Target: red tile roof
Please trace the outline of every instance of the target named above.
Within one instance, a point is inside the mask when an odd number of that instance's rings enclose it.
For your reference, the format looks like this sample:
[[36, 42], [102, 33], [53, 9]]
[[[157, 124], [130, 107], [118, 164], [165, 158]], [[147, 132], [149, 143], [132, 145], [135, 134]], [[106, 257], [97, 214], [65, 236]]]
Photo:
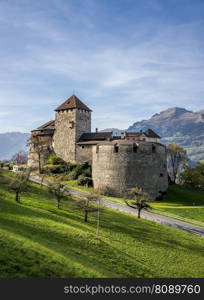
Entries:
[[55, 109], [55, 111], [60, 111], [67, 110], [69, 109], [76, 108], [84, 110], [91, 112], [92, 110], [87, 107], [81, 100], [74, 95], [72, 95], [72, 96], [65, 101], [65, 102]]

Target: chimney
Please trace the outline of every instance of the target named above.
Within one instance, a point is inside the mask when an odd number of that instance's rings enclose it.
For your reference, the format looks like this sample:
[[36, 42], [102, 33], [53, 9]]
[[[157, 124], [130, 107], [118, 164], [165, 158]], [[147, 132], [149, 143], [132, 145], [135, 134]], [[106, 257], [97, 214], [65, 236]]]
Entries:
[[98, 128], [97, 129], [96, 127], [95, 132], [98, 133]]

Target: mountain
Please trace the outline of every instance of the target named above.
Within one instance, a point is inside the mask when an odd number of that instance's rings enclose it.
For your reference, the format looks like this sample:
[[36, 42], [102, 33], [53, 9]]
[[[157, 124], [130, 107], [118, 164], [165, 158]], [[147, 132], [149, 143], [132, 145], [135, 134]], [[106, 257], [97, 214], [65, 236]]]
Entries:
[[113, 135], [117, 135], [115, 136], [120, 135], [122, 134], [120, 133], [127, 131], [127, 129], [123, 129], [111, 128], [107, 128], [103, 130], [100, 131], [103, 132], [113, 132]]
[[154, 115], [148, 120], [143, 120], [139, 122], [135, 122], [133, 125], [128, 128], [128, 131], [134, 131], [145, 130], [149, 128], [153, 129], [157, 133], [162, 137], [162, 142], [166, 144], [171, 143], [176, 143], [180, 145], [186, 149], [189, 157], [192, 161], [203, 160], [204, 158], [204, 109], [197, 112], [190, 111], [183, 108], [173, 107], [161, 112]]
[[27, 133], [13, 132], [9, 132], [7, 133], [0, 133], [0, 160], [9, 159], [16, 153], [21, 150], [23, 150], [27, 151], [27, 146], [26, 148], [27, 142], [27, 141], [30, 135]]

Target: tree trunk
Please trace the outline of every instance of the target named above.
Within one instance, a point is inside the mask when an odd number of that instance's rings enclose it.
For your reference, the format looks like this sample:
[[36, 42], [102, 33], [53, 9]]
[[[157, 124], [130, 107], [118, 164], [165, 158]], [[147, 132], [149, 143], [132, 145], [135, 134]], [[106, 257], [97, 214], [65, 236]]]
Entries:
[[138, 218], [140, 218], [141, 210], [142, 209], [138, 208]]
[[38, 157], [39, 163], [38, 161], [39, 165], [39, 172], [41, 175], [41, 156], [39, 152]]
[[19, 204], [20, 201], [19, 192], [17, 190], [16, 194], [16, 198], [15, 196], [16, 203], [17, 201]]
[[88, 222], [88, 211], [85, 211], [84, 220], [86, 222]]

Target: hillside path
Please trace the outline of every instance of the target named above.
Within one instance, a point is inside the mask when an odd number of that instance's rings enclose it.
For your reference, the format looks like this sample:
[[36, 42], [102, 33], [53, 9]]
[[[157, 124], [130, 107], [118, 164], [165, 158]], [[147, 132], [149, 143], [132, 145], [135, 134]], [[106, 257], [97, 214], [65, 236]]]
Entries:
[[[195, 225], [171, 218], [147, 211], [142, 210], [144, 211], [141, 212], [141, 217], [161, 224], [167, 226], [179, 229], [199, 236], [204, 237], [204, 227], [200, 227]], [[101, 204], [106, 207], [126, 213], [137, 216], [137, 210], [130, 207], [106, 200], [101, 200]], [[67, 188], [67, 192], [74, 196], [81, 198], [86, 198], [86, 194], [82, 192], [77, 192]], [[37, 183], [41, 183], [41, 181], [39, 177], [32, 175], [31, 177], [30, 175], [30, 180]], [[45, 181], [44, 180], [43, 185], [47, 185], [49, 184]]]

